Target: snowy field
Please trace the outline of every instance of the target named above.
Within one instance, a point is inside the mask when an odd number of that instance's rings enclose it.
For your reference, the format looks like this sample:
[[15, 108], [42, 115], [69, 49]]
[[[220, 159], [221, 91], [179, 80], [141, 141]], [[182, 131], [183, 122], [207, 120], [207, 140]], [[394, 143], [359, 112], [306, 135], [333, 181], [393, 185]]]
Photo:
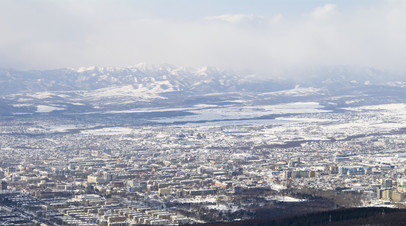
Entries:
[[[189, 112], [193, 113], [194, 115], [183, 116], [171, 118], [165, 118], [154, 120], [156, 122], [166, 123], [183, 122], [187, 122], [216, 121], [249, 119], [262, 117], [270, 115], [281, 114], [298, 114], [321, 113], [330, 112], [321, 108], [324, 108], [319, 103], [315, 102], [296, 102], [294, 103], [290, 103], [274, 105], [245, 106], [212, 107], [208, 107], [199, 109], [191, 109]], [[267, 120], [263, 120], [268, 124], [271, 123]], [[271, 121], [272, 124], [276, 121]]]

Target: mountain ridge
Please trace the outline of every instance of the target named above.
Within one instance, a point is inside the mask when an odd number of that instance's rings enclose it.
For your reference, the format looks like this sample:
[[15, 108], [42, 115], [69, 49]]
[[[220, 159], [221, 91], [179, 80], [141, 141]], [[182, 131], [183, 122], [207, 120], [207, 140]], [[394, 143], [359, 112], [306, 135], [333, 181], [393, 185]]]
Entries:
[[[328, 107], [335, 106], [345, 106], [351, 103], [370, 103], [374, 101], [383, 102], [387, 100], [394, 102], [403, 101], [406, 97], [406, 81], [396, 80], [400, 78], [389, 74], [385, 77], [385, 72], [368, 68], [363, 69], [340, 66], [333, 68], [320, 68], [316, 70], [298, 73], [298, 79], [280, 78], [269, 78], [241, 75], [212, 67], [193, 68], [179, 67], [164, 64], [158, 65], [139, 64], [132, 67], [83, 67], [75, 69], [69, 68], [45, 70], [22, 71], [11, 69], [0, 69], [0, 104], [4, 108], [3, 112], [37, 111], [46, 112], [67, 110], [73, 112], [108, 110], [124, 110], [142, 107], [172, 107], [193, 106], [197, 104], [209, 104], [222, 105], [226, 103], [255, 105], [284, 103], [298, 101], [315, 101], [321, 103], [327, 103]], [[357, 97], [355, 102], [350, 99]]]
[[141, 63], [135, 66], [129, 67], [98, 67], [98, 66], [74, 68], [67, 68], [47, 70], [38, 70], [24, 71], [12, 69], [0, 69], [0, 96], [21, 92], [60, 91], [87, 90], [92, 90], [114, 86], [148, 84], [156, 82], [166, 81], [177, 91], [209, 92], [228, 91], [247, 91], [257, 92], [276, 91], [294, 87], [298, 85], [302, 86], [320, 88], [333, 86], [339, 83], [346, 86], [375, 84], [384, 85], [391, 84], [395, 86], [405, 84], [406, 81], [402, 81], [400, 76], [395, 76], [376, 69], [368, 68], [356, 68], [347, 66], [321, 67], [306, 71], [298, 71], [296, 76], [281, 78], [242, 75], [222, 70], [216, 67], [208, 67], [194, 68], [178, 67], [167, 64], [157, 65]]

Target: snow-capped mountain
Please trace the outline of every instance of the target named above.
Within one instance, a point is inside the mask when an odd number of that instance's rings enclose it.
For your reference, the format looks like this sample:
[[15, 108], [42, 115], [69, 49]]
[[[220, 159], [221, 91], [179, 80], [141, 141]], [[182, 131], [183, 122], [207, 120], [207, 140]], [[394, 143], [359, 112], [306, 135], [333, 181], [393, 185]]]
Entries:
[[187, 91], [192, 90], [198, 92], [209, 92], [225, 88], [230, 89], [239, 81], [237, 77], [224, 72], [216, 68], [205, 67], [200, 69], [189, 69], [167, 65], [152, 65], [140, 64], [134, 67], [125, 68], [109, 67], [93, 67], [74, 69], [65, 69], [38, 71], [30, 71], [0, 70], [0, 95], [5, 95], [23, 92], [64, 91], [85, 90], [93, 90], [110, 87], [133, 86], [137, 89], [137, 87], [148, 87], [152, 89], [160, 89], [167, 92], [176, 91]]
[[347, 98], [360, 97], [358, 103], [369, 101], [368, 97], [374, 96], [375, 100], [388, 100], [388, 93], [391, 101], [402, 101], [405, 96], [404, 87], [405, 81], [397, 80], [381, 71], [340, 66], [335, 67], [319, 68], [315, 70], [301, 71], [289, 79], [267, 79], [235, 74], [212, 67], [205, 67], [197, 69], [164, 65], [139, 64], [133, 67], [124, 68], [114, 67], [83, 67], [75, 69], [65, 69], [34, 71], [24, 71], [0, 69], [0, 102], [2, 114], [13, 114], [21, 112], [87, 112], [132, 109], [142, 107], [173, 107], [192, 106], [198, 104], [210, 104], [221, 105], [233, 103], [248, 104], [252, 105], [298, 101], [316, 101], [322, 103], [331, 103], [331, 97], [336, 97], [333, 102], [337, 105], [344, 103], [350, 103]]
[[113, 109], [124, 109], [139, 106], [182, 104], [191, 96], [202, 95], [213, 93], [235, 92], [239, 89], [240, 79], [235, 75], [214, 68], [206, 67], [198, 69], [193, 69], [168, 65], [154, 65], [140, 64], [133, 67], [126, 68], [110, 67], [84, 67], [76, 69], [66, 69], [35, 71], [0, 70], [0, 94], [2, 101], [3, 110], [10, 109], [10, 105], [15, 109], [26, 111], [36, 110], [38, 112], [72, 109], [83, 111], [108, 108]]

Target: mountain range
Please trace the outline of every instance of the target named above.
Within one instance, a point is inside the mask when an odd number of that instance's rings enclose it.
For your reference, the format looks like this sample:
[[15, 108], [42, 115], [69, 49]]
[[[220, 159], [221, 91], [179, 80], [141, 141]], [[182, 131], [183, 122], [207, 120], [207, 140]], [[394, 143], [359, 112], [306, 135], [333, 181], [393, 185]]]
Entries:
[[197, 69], [167, 65], [157, 65], [139, 64], [133, 67], [122, 68], [116, 67], [84, 67], [76, 69], [69, 68], [50, 70], [38, 70], [26, 71], [10, 69], [0, 69], [0, 103], [2, 115], [12, 115], [30, 113], [69, 112], [74, 113], [114, 111], [149, 107], [153, 108], [193, 106], [199, 104], [209, 104], [214, 105], [237, 104], [253, 105], [282, 103], [300, 101], [316, 101], [327, 107], [358, 104], [389, 102], [403, 102], [406, 98], [406, 79], [394, 74], [370, 68], [356, 68], [347, 66], [321, 67], [315, 69], [298, 71], [285, 78], [278, 78], [253, 75], [244, 75], [233, 73], [212, 67], [205, 67]]

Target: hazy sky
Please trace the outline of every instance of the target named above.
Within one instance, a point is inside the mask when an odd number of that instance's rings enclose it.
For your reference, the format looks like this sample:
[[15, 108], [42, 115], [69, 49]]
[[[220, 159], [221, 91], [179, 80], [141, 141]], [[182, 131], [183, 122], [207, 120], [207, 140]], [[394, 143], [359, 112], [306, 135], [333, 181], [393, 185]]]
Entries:
[[209, 65], [232, 70], [266, 74], [292, 67], [310, 67], [320, 65], [353, 65], [406, 70], [406, 1], [402, 0], [395, 1], [355, 0], [328, 1], [320, 0], [128, 0], [79, 0], [75, 1], [65, 0], [0, 0], [0, 67], [26, 69], [45, 69], [96, 65], [101, 66], [130, 66], [143, 62], [155, 64], [166, 63], [182, 66], [197, 66]]

